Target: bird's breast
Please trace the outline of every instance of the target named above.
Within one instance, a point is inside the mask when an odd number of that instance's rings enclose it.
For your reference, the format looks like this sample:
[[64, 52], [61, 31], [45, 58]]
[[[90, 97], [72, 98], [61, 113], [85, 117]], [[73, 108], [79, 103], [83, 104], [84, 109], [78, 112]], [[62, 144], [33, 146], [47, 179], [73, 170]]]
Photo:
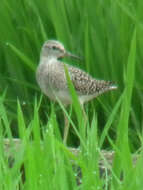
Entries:
[[56, 100], [56, 96], [62, 101], [63, 97], [68, 103], [70, 100], [67, 84], [66, 79], [66, 78], [63, 65], [62, 65], [58, 63], [54, 63], [51, 61], [49, 62], [39, 64], [38, 69], [37, 67], [36, 78], [38, 83], [43, 93], [49, 97], [50, 99], [55, 100]]

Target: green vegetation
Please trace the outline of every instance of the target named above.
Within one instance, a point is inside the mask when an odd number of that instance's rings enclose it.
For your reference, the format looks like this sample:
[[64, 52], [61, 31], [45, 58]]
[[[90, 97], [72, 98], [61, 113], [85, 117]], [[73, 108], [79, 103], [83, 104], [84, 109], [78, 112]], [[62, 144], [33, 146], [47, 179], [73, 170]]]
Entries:
[[[143, 93], [142, 80], [142, 49], [143, 43], [142, 34], [143, 2], [138, 0], [125, 1], [113, 0], [84, 0], [80, 1], [68, 0], [31, 0], [15, 1], [1, 0], [0, 9], [0, 123], [0, 190], [15, 190], [19, 187], [24, 190], [31, 189], [37, 190], [64, 189], [97, 189], [126, 190], [141, 190], [143, 186], [142, 153], [142, 144], [143, 140], [142, 131]], [[68, 59], [66, 61], [83, 69], [90, 73], [94, 77], [118, 82], [118, 90], [101, 96], [85, 105], [85, 109], [87, 118], [83, 115], [72, 85], [69, 80], [69, 86], [74, 102], [73, 107], [66, 110], [61, 103], [57, 104], [51, 103], [46, 96], [42, 96], [35, 79], [35, 70], [39, 61], [40, 48], [46, 39], [57, 39], [65, 44], [66, 49], [84, 58], [81, 64]], [[68, 117], [70, 124], [70, 134], [68, 138], [68, 145], [75, 147], [80, 146], [81, 151], [78, 156], [73, 155], [62, 142], [63, 126], [63, 110]], [[9, 169], [9, 161], [5, 153], [3, 141], [4, 138], [9, 138], [11, 143], [10, 154], [14, 160], [13, 167]], [[115, 150], [115, 155], [112, 168], [108, 163], [102, 154], [101, 149], [111, 150]], [[110, 171], [110, 175], [105, 171], [105, 178], [101, 178], [98, 165], [101, 156]], [[16, 150], [12, 140], [13, 136], [21, 139], [21, 148]], [[78, 173], [76, 166], [72, 167], [73, 163], [81, 168], [82, 178], [78, 178], [82, 181], [81, 185], [77, 185], [77, 173]], [[26, 181], [23, 185], [20, 171], [22, 164], [24, 164]], [[138, 158], [135, 167], [132, 162], [132, 153], [138, 153]]]

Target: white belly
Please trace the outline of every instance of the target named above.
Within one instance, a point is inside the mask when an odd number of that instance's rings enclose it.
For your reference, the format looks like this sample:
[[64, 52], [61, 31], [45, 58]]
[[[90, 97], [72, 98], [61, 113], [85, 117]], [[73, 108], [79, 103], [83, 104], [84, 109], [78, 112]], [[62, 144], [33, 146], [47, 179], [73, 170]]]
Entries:
[[48, 96], [51, 100], [58, 101], [56, 102], [60, 101], [62, 104], [67, 105], [72, 103], [72, 101], [71, 97], [67, 91], [52, 91], [50, 90], [43, 93]]

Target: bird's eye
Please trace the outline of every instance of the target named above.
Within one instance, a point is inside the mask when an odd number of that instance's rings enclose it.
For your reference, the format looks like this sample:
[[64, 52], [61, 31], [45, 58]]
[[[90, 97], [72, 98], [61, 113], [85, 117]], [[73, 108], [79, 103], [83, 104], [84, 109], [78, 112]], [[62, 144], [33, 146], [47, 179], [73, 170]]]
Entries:
[[55, 46], [53, 46], [52, 49], [55, 50], [58, 48]]

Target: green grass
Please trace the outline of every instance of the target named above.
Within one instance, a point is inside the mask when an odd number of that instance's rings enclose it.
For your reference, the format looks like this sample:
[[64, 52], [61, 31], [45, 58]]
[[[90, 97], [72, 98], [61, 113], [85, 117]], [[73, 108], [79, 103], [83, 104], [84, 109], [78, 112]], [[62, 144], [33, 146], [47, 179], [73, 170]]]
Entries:
[[[142, 74], [142, 50], [143, 42], [142, 38], [143, 26], [142, 20], [143, 16], [142, 10], [143, 6], [142, 0], [131, 1], [107, 0], [109, 1], [86, 0], [81, 1], [55, 0], [33, 0], [15, 1], [1, 0], [0, 13], [0, 105], [0, 164], [1, 168], [0, 179], [0, 189], [18, 189], [19, 184], [23, 190], [24, 189], [70, 189], [108, 189], [109, 184], [111, 190], [117, 189], [136, 190], [142, 189], [143, 174], [142, 169], [142, 134], [143, 90], [142, 83], [143, 79]], [[77, 66], [90, 73], [93, 77], [108, 80], [115, 81], [118, 85], [118, 90], [104, 95], [85, 105], [85, 109], [87, 117], [87, 122], [84, 117], [73, 87], [69, 79], [69, 86], [73, 99], [73, 104], [72, 111], [66, 110], [61, 103], [55, 104], [51, 103], [46, 96], [42, 96], [35, 79], [35, 71], [39, 61], [40, 50], [43, 42], [48, 39], [57, 39], [64, 43], [66, 49], [82, 57], [83, 61], [78, 63], [66, 60], [70, 64]], [[98, 161], [102, 155], [100, 149], [115, 150], [115, 155], [113, 167], [109, 167], [111, 172], [111, 177], [107, 174], [104, 178], [100, 178], [98, 165]], [[15, 159], [13, 167], [9, 169], [7, 157], [4, 150], [3, 141], [7, 136], [11, 141], [13, 137], [21, 138], [22, 146], [18, 152], [13, 145], [10, 149], [10, 153]], [[81, 151], [78, 157], [72, 154], [62, 142], [63, 130], [63, 110], [68, 117], [70, 124], [70, 133], [67, 144], [74, 147], [80, 146]], [[76, 172], [72, 169], [71, 159], [81, 168], [82, 174], [82, 183], [79, 187], [76, 182]], [[25, 184], [22, 185], [20, 168], [24, 162], [26, 180]], [[136, 166], [133, 166], [131, 157], [132, 153], [136, 153], [140, 154]], [[123, 179], [119, 179], [122, 173]], [[104, 163], [108, 166], [106, 159]]]

